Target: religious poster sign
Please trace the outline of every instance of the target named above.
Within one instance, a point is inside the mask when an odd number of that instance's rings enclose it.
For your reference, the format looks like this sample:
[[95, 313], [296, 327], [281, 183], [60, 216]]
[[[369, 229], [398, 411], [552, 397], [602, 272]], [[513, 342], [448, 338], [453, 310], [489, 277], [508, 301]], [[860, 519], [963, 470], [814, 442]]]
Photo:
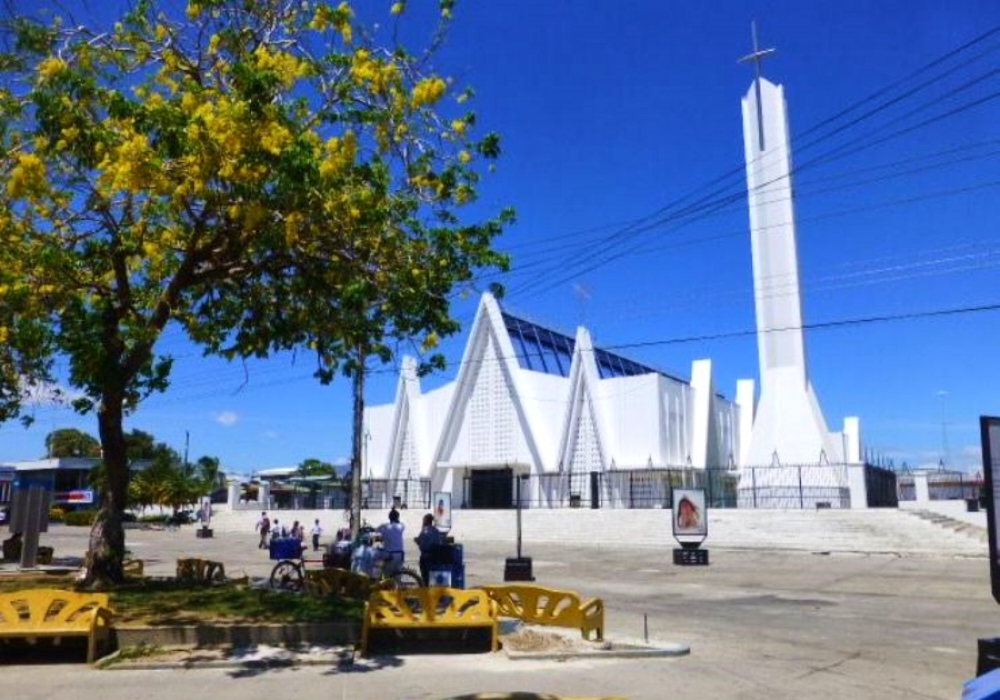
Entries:
[[707, 518], [705, 489], [673, 489], [673, 533], [676, 538], [688, 536], [706, 538], [707, 534]]
[[211, 496], [201, 496], [199, 500], [198, 518], [204, 528], [210, 527], [212, 510], [211, 505]]
[[450, 530], [452, 526], [452, 517], [451, 496], [451, 492], [435, 492], [432, 499], [433, 515], [435, 519], [435, 524], [438, 529], [446, 531]]
[[1000, 604], [1000, 544], [997, 539], [1000, 535], [1000, 417], [981, 416], [980, 420], [984, 486], [986, 492], [988, 537], [989, 541], [990, 569], [992, 596]]

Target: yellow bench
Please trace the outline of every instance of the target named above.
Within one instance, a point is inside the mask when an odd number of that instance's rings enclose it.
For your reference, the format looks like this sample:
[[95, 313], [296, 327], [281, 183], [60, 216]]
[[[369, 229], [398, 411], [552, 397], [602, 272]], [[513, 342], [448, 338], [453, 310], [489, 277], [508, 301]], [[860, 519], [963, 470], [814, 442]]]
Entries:
[[432, 587], [395, 590], [378, 590], [372, 593], [367, 604], [362, 630], [361, 649], [362, 656], [368, 654], [373, 632], [382, 629], [407, 630], [449, 629], [474, 629], [488, 632], [490, 652], [498, 650], [498, 617], [497, 605], [484, 591], [475, 589], [466, 590], [443, 587]]
[[127, 576], [136, 577], [143, 577], [144, 573], [144, 561], [140, 559], [127, 559], [123, 561], [122, 566], [123, 573]]
[[0, 594], [0, 643], [15, 639], [24, 639], [33, 644], [40, 638], [54, 638], [56, 645], [65, 637], [84, 636], [88, 638], [87, 662], [92, 664], [98, 657], [98, 649], [106, 651], [109, 643], [112, 614], [109, 607], [107, 594], [95, 593], [82, 593], [52, 589], [32, 589]]
[[497, 603], [500, 616], [521, 619], [524, 623], [551, 626], [579, 628], [584, 639], [590, 640], [592, 634], [596, 640], [602, 640], [604, 631], [604, 609], [603, 600], [597, 598], [582, 602], [580, 596], [576, 592], [529, 585], [490, 585], [480, 587]]
[[[20, 561], [22, 553], [23, 542], [19, 535], [15, 535], [2, 541], [2, 561]], [[53, 547], [43, 546], [37, 547], [36, 563], [40, 565], [50, 565], [52, 562], [54, 551]]]
[[393, 582], [389, 579], [380, 582], [365, 575], [341, 569], [330, 568], [319, 570], [305, 570], [305, 589], [308, 594], [316, 596], [333, 596], [368, 600], [373, 590], [391, 586]]
[[176, 576], [179, 580], [204, 583], [221, 582], [225, 580], [225, 569], [222, 563], [209, 560], [194, 558], [177, 559]]

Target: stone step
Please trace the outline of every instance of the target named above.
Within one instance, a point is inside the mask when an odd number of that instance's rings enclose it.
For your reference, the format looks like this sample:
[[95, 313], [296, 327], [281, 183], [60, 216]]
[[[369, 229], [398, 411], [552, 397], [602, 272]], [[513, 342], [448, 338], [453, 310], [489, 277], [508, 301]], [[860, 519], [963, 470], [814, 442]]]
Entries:
[[[742, 510], [714, 509], [709, 511], [707, 546], [721, 548], [783, 549], [811, 551], [890, 552], [928, 555], [953, 554], [964, 556], [986, 556], [985, 531], [981, 528], [936, 514], [893, 509], [851, 510]], [[674, 547], [670, 510], [569, 509], [555, 510], [531, 509], [522, 512], [522, 542], [527, 543], [562, 543], [651, 548]], [[453, 514], [453, 534], [458, 542], [516, 542], [517, 518], [515, 511], [455, 510]], [[275, 511], [282, 522], [297, 520], [308, 523], [319, 517], [328, 537], [345, 523], [341, 511]], [[211, 525], [218, 531], [251, 531], [260, 511], [216, 513]], [[419, 530], [422, 511], [413, 509], [400, 512], [407, 531], [407, 545]], [[366, 521], [377, 524], [386, 518], [386, 512], [364, 512]]]

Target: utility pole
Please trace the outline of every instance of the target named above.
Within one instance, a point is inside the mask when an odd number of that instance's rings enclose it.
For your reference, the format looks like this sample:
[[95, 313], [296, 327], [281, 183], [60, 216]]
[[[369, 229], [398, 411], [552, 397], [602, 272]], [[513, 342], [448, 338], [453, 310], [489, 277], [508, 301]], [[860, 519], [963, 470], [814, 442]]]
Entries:
[[361, 470], [362, 446], [364, 426], [363, 422], [364, 400], [364, 385], [366, 362], [365, 348], [360, 343], [356, 349], [357, 355], [357, 364], [353, 378], [353, 415], [352, 438], [350, 523], [352, 541], [357, 539], [360, 532], [362, 488]]

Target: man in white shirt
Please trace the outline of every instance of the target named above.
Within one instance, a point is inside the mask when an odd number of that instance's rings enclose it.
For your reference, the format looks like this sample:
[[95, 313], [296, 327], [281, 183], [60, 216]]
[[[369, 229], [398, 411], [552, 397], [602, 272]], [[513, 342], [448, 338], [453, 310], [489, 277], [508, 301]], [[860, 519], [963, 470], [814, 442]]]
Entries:
[[394, 507], [389, 513], [389, 521], [379, 526], [377, 530], [382, 539], [382, 555], [385, 560], [384, 565], [384, 571], [388, 574], [393, 574], [401, 568], [404, 560], [404, 536], [405, 526], [400, 522], [399, 513]]

